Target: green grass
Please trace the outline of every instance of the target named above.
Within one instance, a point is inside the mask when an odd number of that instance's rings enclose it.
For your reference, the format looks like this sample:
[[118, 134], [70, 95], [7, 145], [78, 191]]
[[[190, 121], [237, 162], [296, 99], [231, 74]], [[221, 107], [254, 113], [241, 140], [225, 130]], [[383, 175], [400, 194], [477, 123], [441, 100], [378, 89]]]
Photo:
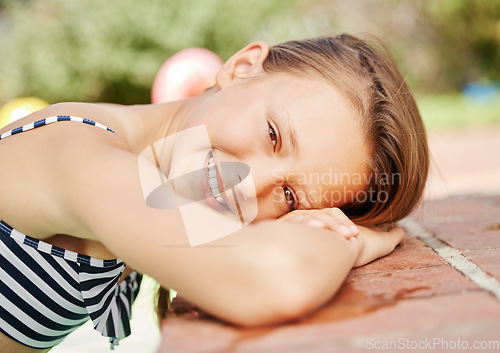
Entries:
[[491, 97], [487, 100], [483, 101], [473, 101], [459, 94], [444, 94], [440, 95], [427, 95], [417, 96], [417, 101], [423, 120], [428, 130], [436, 130], [465, 128], [481, 126], [496, 125], [500, 125], [500, 94], [495, 97]]

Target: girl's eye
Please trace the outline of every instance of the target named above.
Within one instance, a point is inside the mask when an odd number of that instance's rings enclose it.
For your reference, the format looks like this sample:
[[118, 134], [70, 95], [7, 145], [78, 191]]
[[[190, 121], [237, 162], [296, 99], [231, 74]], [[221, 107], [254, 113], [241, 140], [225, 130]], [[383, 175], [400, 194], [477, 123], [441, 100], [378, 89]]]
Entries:
[[268, 128], [269, 137], [271, 141], [272, 145], [273, 143], [274, 148], [276, 148], [277, 142], [277, 136], [275, 131], [273, 127], [268, 123]]
[[297, 202], [295, 196], [293, 192], [289, 187], [283, 186], [283, 190], [285, 198], [286, 201], [289, 206], [289, 212], [293, 211], [293, 210], [297, 209]]

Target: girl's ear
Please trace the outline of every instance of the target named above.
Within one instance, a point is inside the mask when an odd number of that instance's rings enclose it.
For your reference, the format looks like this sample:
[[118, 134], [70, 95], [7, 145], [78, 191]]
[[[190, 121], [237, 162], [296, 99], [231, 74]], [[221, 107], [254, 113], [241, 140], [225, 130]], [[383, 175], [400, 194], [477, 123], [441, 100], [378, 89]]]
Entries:
[[216, 84], [220, 89], [231, 83], [245, 78], [257, 76], [264, 73], [263, 66], [263, 61], [267, 58], [269, 51], [269, 45], [264, 42], [255, 42], [248, 45], [239, 51], [227, 60], [216, 76]]

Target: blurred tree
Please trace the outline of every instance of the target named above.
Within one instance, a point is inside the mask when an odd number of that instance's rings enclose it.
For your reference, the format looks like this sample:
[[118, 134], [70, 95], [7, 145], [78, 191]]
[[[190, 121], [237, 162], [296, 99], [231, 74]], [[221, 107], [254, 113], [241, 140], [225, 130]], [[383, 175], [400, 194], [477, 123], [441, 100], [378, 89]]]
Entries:
[[295, 0], [106, 0], [0, 0], [0, 105], [13, 97], [33, 95], [51, 102], [72, 100], [79, 101], [105, 101], [121, 103], [149, 103], [151, 85], [157, 71], [165, 59], [182, 48], [196, 46], [206, 47], [225, 58], [253, 39], [267, 40], [271, 44], [285, 40], [311, 36], [336, 34], [340, 32], [371, 33], [383, 39], [393, 51], [409, 82], [419, 92], [460, 90], [465, 82], [473, 80], [500, 81], [500, 0]]
[[356, 33], [371, 33], [382, 39], [392, 50], [411, 86], [420, 92], [460, 91], [465, 83], [471, 81], [500, 81], [500, 0], [350, 0], [313, 0], [316, 8], [310, 7], [315, 17], [329, 21], [329, 25], [335, 32], [346, 31]]
[[204, 1], [188, 0], [179, 1], [173, 0], [82, 0], [76, 1], [54, 0], [21, 1], [3, 0], [0, 21], [0, 46], [2, 53], [0, 57], [0, 103], [20, 95], [24, 96], [35, 95], [50, 102], [63, 101], [103, 101], [125, 103], [145, 103], [150, 101], [150, 91], [154, 76], [164, 60], [180, 49], [193, 46], [205, 47], [217, 53], [224, 59], [251, 40], [254, 33], [279, 13], [287, 10], [297, 0], [249, 0], [245, 1], [219, 0]]
[[487, 81], [500, 80], [500, 0], [441, 0], [424, 2], [424, 14], [435, 31], [434, 42], [436, 50], [439, 54], [439, 63], [442, 69], [441, 75], [445, 79], [438, 83], [442, 86], [459, 88], [469, 81]]

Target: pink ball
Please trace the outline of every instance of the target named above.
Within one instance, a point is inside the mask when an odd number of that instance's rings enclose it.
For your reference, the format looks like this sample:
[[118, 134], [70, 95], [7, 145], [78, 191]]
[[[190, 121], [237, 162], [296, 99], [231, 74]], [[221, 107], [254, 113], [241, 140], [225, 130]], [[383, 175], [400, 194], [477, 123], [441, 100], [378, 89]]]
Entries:
[[215, 79], [217, 72], [221, 69], [223, 62], [218, 55], [207, 49], [194, 47], [184, 49], [178, 52], [165, 61], [160, 68], [153, 83], [151, 99], [152, 103], [162, 103], [196, 96], [215, 84]]

